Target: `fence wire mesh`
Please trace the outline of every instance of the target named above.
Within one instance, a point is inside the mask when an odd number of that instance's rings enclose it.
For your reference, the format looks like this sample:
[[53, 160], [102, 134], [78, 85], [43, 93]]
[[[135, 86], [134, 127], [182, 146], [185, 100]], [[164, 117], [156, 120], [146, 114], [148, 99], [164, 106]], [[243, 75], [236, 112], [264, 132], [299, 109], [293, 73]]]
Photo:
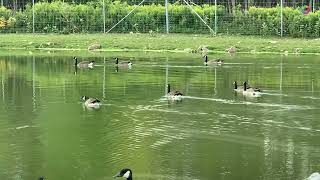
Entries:
[[[168, 29], [170, 33], [197, 33], [230, 34], [275, 36], [308, 37], [320, 37], [320, 21], [319, 0], [294, 0], [290, 1], [278, 0], [177, 0], [137, 0], [117, 1], [105, 0], [85, 1], [81, 0], [49, 1], [27, 0], [0, 0], [0, 32], [3, 33], [60, 33], [64, 34], [75, 33], [103, 33], [107, 32], [114, 33], [166, 33], [167, 29], [166, 25], [168, 22]], [[166, 17], [166, 2], [168, 2], [168, 12]]]

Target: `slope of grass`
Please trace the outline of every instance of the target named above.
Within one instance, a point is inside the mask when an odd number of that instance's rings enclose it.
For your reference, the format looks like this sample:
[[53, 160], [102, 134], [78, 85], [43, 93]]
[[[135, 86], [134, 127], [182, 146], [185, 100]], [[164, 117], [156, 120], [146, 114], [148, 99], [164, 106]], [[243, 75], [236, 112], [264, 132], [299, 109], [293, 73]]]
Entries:
[[197, 49], [201, 46], [206, 46], [210, 52], [225, 52], [225, 49], [235, 46], [239, 53], [293, 53], [311, 53], [320, 54], [320, 39], [307, 39], [285, 38], [267, 37], [245, 36], [220, 36], [214, 37], [207, 35], [174, 34], [165, 35], [167, 34], [73, 34], [69, 35], [49, 34], [0, 34], [0, 49], [26, 49], [30, 50], [41, 49], [64, 50], [87, 50], [89, 45], [94, 43], [98, 43], [102, 45], [102, 49], [99, 51], [162, 51], [185, 52], [190, 52]]

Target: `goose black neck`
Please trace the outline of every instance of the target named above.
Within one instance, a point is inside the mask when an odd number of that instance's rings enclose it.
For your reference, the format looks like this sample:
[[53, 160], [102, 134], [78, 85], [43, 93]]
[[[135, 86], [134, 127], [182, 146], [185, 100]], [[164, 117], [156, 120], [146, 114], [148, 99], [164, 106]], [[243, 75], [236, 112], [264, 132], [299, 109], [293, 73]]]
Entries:
[[116, 58], [116, 62], [114, 63], [118, 64], [118, 58]]
[[237, 89], [237, 82], [235, 80], [234, 85], [234, 89]]
[[167, 88], [167, 93], [170, 93], [170, 85], [168, 83]]
[[244, 84], [244, 91], [248, 90], [247, 89], [247, 82], [244, 82], [243, 86]]
[[208, 61], [208, 56], [206, 54], [205, 59], [206, 64]]
[[75, 64], [76, 66], [78, 62], [77, 58], [74, 58], [75, 62]]

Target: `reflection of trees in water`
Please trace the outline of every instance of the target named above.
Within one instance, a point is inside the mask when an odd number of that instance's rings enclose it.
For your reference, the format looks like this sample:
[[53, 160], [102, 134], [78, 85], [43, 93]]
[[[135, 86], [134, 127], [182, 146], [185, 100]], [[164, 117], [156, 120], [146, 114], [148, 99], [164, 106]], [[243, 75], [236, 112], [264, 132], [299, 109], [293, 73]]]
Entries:
[[5, 85], [7, 88], [6, 96], [5, 99], [8, 105], [12, 105], [13, 106], [7, 110], [9, 110], [16, 111], [12, 113], [15, 114], [17, 110], [18, 111], [22, 110], [25, 111], [15, 115], [16, 116], [24, 115], [26, 113], [30, 114], [33, 110], [32, 103], [32, 95], [33, 93], [32, 84], [28, 83], [26, 79], [23, 77], [13, 74], [8, 77], [6, 82]]
[[16, 68], [14, 61], [11, 61], [5, 60], [0, 57], [0, 73], [2, 77], [3, 75], [3, 73], [11, 72], [15, 70]]
[[[32, 83], [22, 76], [14, 73], [8, 73], [3, 80], [2, 89], [6, 92], [3, 92], [5, 95], [0, 103], [3, 108], [0, 112], [6, 115], [7, 118], [3, 120], [0, 124], [4, 123], [7, 130], [4, 129], [1, 139], [5, 138], [7, 143], [10, 143], [7, 149], [0, 150], [0, 154], [5, 155], [5, 157], [0, 164], [5, 164], [8, 175], [7, 177], [14, 177], [24, 179], [29, 179], [27, 177], [41, 169], [41, 164], [42, 160], [41, 156], [42, 152], [42, 145], [39, 140], [40, 131], [37, 127], [35, 120], [37, 114], [33, 107], [33, 98], [32, 96], [33, 92]], [[35, 164], [30, 164], [30, 161], [37, 163]], [[6, 112], [1, 112], [3, 110]]]
[[6, 165], [5, 169], [7, 170], [7, 177], [13, 177], [23, 179], [27, 179], [34, 176], [38, 171], [42, 169], [43, 161], [43, 144], [39, 141], [44, 139], [41, 136], [40, 129], [37, 122], [35, 122], [36, 117], [39, 112], [37, 108], [38, 104], [37, 99], [38, 90], [36, 88], [36, 65], [35, 61], [32, 61], [32, 57], [16, 57], [13, 56], [9, 57], [0, 57], [0, 67], [2, 99], [0, 105], [5, 108], [0, 109], [0, 113], [6, 115], [6, 118], [0, 124], [4, 123], [4, 127], [2, 126], [5, 133], [2, 133], [2, 138], [6, 139], [6, 142], [11, 144], [7, 149], [0, 149], [0, 154], [5, 155], [5, 157], [1, 163]]

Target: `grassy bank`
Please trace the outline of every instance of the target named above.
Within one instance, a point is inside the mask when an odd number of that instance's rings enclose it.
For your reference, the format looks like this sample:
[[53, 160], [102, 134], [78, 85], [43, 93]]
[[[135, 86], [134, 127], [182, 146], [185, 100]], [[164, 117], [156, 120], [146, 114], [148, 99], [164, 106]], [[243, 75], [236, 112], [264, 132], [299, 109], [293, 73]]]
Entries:
[[68, 35], [46, 34], [0, 34], [0, 49], [4, 50], [15, 49], [19, 49], [34, 50], [38, 49], [59, 50], [88, 50], [89, 45], [96, 43], [101, 44], [102, 48], [98, 51], [161, 51], [184, 52], [190, 52], [197, 49], [201, 46], [206, 46], [210, 52], [217, 53], [224, 53], [226, 49], [232, 46], [236, 47], [238, 53], [267, 53], [280, 54], [287, 53], [316, 54], [320, 54], [320, 39], [308, 39], [286, 38], [266, 38], [250, 36], [220, 36], [214, 37], [207, 35], [167, 34], [76, 34]]

